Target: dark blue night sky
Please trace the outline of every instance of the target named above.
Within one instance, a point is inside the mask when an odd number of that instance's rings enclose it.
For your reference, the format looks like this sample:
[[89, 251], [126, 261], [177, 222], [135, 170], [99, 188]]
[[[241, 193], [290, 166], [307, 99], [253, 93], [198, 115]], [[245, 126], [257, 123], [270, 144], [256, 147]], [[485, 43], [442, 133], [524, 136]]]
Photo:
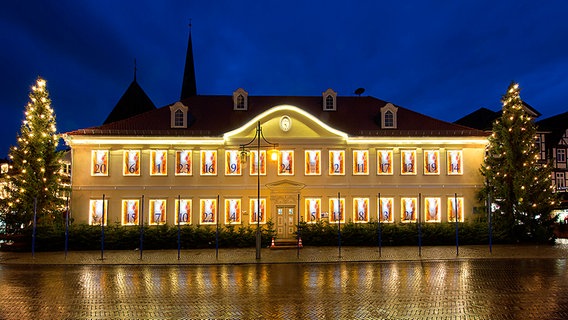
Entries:
[[543, 114], [542, 119], [568, 110], [568, 1], [448, 1], [444, 0], [420, 1], [272, 1], [116, 1], [112, 0], [58, 1], [4, 1], [0, 10], [1, 69], [0, 86], [0, 107], [3, 114], [0, 127], [0, 157], [4, 157], [19, 132], [30, 88], [39, 74], [46, 79], [56, 114], [59, 132], [101, 125], [133, 79], [134, 59], [137, 59], [137, 81], [159, 108], [179, 99], [189, 28], [191, 18], [198, 94], [227, 95], [241, 86], [252, 95], [319, 95], [329, 87], [343, 95], [351, 95], [359, 86], [367, 89], [364, 93], [440, 119], [452, 122], [480, 107], [500, 109], [500, 98], [512, 80], [519, 82], [523, 99]]

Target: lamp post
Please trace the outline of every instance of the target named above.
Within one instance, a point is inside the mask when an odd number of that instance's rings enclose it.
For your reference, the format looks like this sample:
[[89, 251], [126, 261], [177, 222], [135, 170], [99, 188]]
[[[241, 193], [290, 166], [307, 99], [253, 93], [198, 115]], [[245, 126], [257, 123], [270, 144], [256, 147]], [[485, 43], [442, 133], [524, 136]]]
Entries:
[[[257, 188], [256, 216], [257, 227], [256, 234], [256, 258], [258, 261], [261, 257], [261, 233], [260, 222], [261, 214], [260, 207], [261, 201], [260, 194], [260, 154], [261, 142], [264, 141], [264, 146], [268, 146], [273, 148], [277, 147], [277, 144], [272, 143], [267, 140], [262, 133], [262, 129], [260, 121], [258, 121], [256, 130], [255, 135], [252, 140], [245, 144], [240, 145], [241, 153], [241, 161], [246, 161], [247, 148], [248, 149], [256, 148], [257, 153], [256, 160]], [[256, 145], [252, 144], [256, 141]]]

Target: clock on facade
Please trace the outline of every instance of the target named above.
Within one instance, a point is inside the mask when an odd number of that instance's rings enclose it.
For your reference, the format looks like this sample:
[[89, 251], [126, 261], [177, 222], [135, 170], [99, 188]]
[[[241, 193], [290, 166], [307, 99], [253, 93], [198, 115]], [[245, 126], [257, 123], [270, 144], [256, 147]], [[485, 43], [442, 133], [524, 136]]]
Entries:
[[280, 120], [280, 126], [281, 130], [285, 131], [286, 132], [290, 130], [291, 128], [292, 123], [290, 117], [288, 116], [282, 116]]

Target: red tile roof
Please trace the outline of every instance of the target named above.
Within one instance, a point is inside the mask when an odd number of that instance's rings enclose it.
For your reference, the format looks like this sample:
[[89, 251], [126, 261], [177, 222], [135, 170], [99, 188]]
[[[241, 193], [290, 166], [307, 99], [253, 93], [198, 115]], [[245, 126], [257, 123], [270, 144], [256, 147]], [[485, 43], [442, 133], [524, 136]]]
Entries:
[[292, 105], [300, 108], [327, 124], [352, 136], [486, 136], [487, 134], [479, 130], [439, 120], [398, 106], [396, 129], [380, 129], [380, 108], [388, 103], [374, 97], [337, 97], [336, 106], [336, 111], [323, 111], [323, 100], [321, 96], [248, 96], [248, 111], [233, 111], [233, 96], [198, 95], [187, 98], [181, 102], [189, 108], [189, 128], [170, 128], [170, 122], [171, 118], [169, 105], [122, 120], [91, 128], [75, 130], [66, 134], [73, 135], [127, 135], [216, 137], [240, 127], [253, 118], [273, 107], [280, 105]]

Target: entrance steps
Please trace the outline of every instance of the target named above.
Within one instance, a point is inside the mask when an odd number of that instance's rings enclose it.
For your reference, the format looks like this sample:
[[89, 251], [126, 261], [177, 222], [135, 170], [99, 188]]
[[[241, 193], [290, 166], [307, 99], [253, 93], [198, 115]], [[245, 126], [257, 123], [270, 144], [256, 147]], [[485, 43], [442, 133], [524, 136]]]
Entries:
[[294, 249], [301, 248], [303, 247], [301, 239], [301, 237], [298, 244], [298, 239], [278, 239], [272, 238], [272, 242], [270, 248], [271, 249], [275, 250]]

